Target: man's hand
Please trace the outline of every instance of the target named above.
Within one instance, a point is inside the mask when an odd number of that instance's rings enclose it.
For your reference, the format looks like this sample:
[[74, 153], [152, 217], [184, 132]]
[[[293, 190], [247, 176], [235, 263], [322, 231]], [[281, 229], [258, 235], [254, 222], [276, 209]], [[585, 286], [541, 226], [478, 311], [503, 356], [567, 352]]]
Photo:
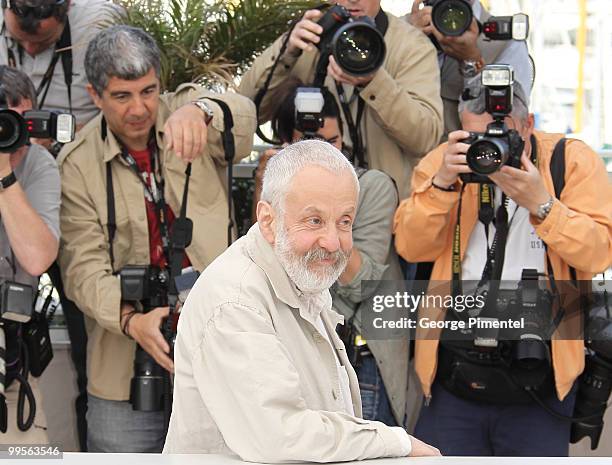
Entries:
[[358, 77], [345, 73], [335, 60], [333, 56], [330, 55], [328, 69], [327, 68], [328, 73], [332, 78], [338, 82], [343, 83], [357, 87], [363, 87], [367, 85], [374, 77], [376, 73], [370, 74], [372, 75]]
[[466, 163], [466, 153], [470, 146], [460, 141], [468, 137], [471, 133], [461, 130], [450, 132], [448, 139], [448, 144], [443, 156], [442, 165], [432, 180], [437, 186], [445, 188], [452, 186], [457, 180], [460, 173], [471, 173], [472, 171]]
[[411, 11], [410, 15], [408, 16], [408, 20], [411, 24], [419, 29], [427, 35], [431, 34], [433, 29], [434, 29], [431, 16], [432, 8], [431, 6], [425, 6], [421, 8], [422, 0], [414, 0]]
[[170, 348], [160, 329], [164, 320], [169, 316], [169, 307], [158, 307], [146, 313], [137, 313], [130, 319], [128, 327], [129, 335], [162, 367], [173, 374], [174, 368], [173, 361], [167, 356], [170, 352]]
[[320, 43], [320, 35], [323, 31], [322, 27], [315, 22], [319, 20], [323, 13], [319, 10], [314, 9], [306, 11], [303, 17], [295, 26], [290, 35], [287, 50], [288, 53], [295, 56], [300, 54], [303, 51], [314, 51], [314, 44]]
[[0, 152], [0, 178], [4, 177], [10, 174], [12, 170], [12, 168], [10, 159], [10, 155], [11, 154], [7, 153]]
[[518, 205], [527, 209], [532, 215], [536, 215], [540, 205], [546, 203], [551, 197], [545, 187], [541, 176], [538, 169], [531, 161], [524, 151], [521, 157], [523, 169], [519, 169], [508, 166], [503, 166], [499, 171], [489, 176], [501, 190]]
[[412, 449], [409, 455], [410, 457], [429, 456], [440, 456], [442, 455], [438, 449], [423, 442], [413, 436], [409, 436], [412, 445]]
[[207, 126], [205, 122], [205, 116], [202, 110], [190, 103], [181, 107], [177, 110], [169, 117], [164, 126], [164, 134], [166, 149], [174, 151], [179, 158], [186, 162], [191, 162], [199, 156], [201, 156], [207, 143]]
[[481, 53], [477, 44], [477, 40], [479, 33], [478, 25], [475, 19], [473, 19], [469, 29], [460, 36], [446, 36], [439, 32], [436, 28], [432, 26], [432, 33], [437, 40], [445, 54], [462, 61], [468, 60], [473, 61], [477, 61], [481, 59]]

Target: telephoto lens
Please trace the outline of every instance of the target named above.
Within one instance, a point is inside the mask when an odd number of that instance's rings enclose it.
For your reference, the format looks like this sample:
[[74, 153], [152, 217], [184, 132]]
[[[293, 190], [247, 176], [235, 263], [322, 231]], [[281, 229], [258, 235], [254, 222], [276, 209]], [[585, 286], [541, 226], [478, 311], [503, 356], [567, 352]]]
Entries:
[[323, 29], [317, 46], [324, 56], [331, 54], [345, 73], [355, 76], [364, 76], [372, 74], [382, 65], [386, 54], [386, 49], [384, 38], [377, 28], [374, 21], [368, 17], [352, 18], [348, 10], [338, 4], [327, 10], [318, 22]]
[[427, 2], [433, 6], [432, 11], [432, 21], [436, 29], [445, 36], [460, 36], [468, 30], [473, 20], [473, 15], [471, 5], [465, 0], [436, 0]]
[[12, 153], [27, 143], [28, 134], [23, 122], [23, 118], [17, 112], [6, 109], [0, 110], [0, 152]]

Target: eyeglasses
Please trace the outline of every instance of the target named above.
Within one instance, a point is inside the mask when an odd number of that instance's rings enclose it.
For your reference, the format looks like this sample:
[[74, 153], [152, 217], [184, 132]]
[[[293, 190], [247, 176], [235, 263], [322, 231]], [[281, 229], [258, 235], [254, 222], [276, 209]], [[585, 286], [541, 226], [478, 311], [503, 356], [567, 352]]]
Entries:
[[3, 1], [2, 7], [11, 9], [15, 15], [23, 18], [27, 16], [31, 16], [40, 20], [49, 18], [54, 14], [57, 7], [65, 3], [65, 0], [56, 0], [55, 3], [39, 5], [40, 6], [33, 6], [17, 5], [9, 0], [10, 1]]

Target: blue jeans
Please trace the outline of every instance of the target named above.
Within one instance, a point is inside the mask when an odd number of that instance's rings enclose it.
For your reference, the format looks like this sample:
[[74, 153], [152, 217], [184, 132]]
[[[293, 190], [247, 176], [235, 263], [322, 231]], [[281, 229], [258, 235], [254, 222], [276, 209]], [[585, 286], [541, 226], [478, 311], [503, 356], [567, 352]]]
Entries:
[[89, 394], [88, 402], [87, 419], [88, 428], [87, 432], [88, 452], [139, 453], [161, 453], [164, 445], [166, 433], [164, 423], [163, 412], [148, 412], [134, 411], [131, 404], [126, 401], [114, 401], [102, 399]]
[[[423, 406], [415, 430], [416, 437], [440, 449], [442, 455], [469, 456], [568, 456], [571, 422], [554, 418], [535, 403], [520, 405], [491, 405], [464, 400], [450, 393], [436, 381], [432, 387], [432, 397], [429, 406]], [[543, 399], [550, 408], [564, 416], [572, 416], [576, 395], [575, 385], [562, 403], [554, 396]]]
[[398, 426], [396, 421], [393, 415], [391, 407], [383, 381], [375, 360], [373, 355], [362, 357], [360, 366], [355, 369], [358, 377], [362, 403], [363, 418], [367, 420], [374, 420], [382, 422], [390, 426]]

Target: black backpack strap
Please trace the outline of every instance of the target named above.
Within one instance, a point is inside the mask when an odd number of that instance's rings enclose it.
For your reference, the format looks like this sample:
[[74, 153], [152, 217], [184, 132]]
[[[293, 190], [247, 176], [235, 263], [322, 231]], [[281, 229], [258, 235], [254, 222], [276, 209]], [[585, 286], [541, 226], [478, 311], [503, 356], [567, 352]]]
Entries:
[[550, 170], [553, 182], [555, 192], [555, 196], [558, 200], [565, 185], [565, 152], [566, 138], [561, 138], [554, 148], [550, 163]]
[[112, 172], [111, 163], [107, 161], [106, 165], [107, 193], [108, 234], [109, 236], [109, 251], [111, 263], [111, 272], [114, 272], [114, 255], [113, 244], [116, 231], [116, 219], [114, 195]]
[[[555, 146], [550, 163], [550, 170], [555, 192], [555, 197], [559, 200], [565, 185], [565, 173], [566, 169], [565, 156], [565, 148], [567, 140], [566, 138], [561, 138]], [[571, 279], [575, 282], [577, 282], [577, 277], [575, 268], [569, 267]]]

